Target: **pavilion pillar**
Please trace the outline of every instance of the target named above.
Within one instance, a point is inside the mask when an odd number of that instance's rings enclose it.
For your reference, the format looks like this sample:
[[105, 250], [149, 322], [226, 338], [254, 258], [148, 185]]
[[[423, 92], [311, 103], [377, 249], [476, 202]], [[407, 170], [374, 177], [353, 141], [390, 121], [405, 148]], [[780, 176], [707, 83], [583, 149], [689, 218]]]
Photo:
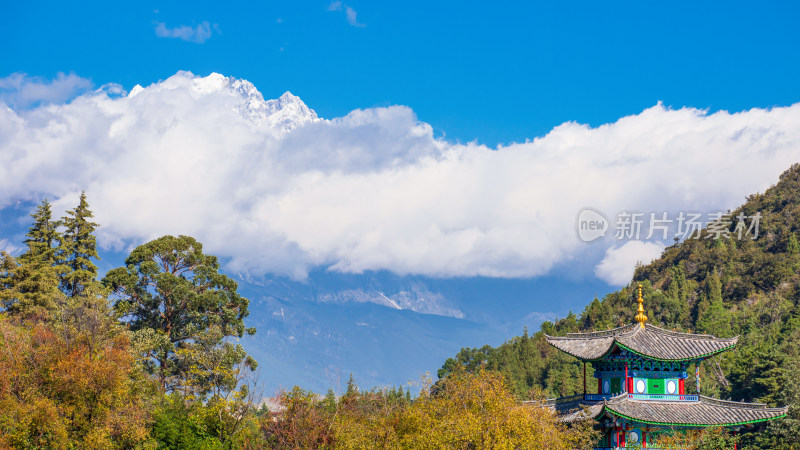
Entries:
[[584, 362], [583, 365], [583, 391], [584, 397], [585, 397], [587, 393], [586, 370], [586, 362]]
[[701, 393], [701, 389], [700, 382], [701, 384], [700, 371], [700, 363], [699, 361], [695, 363], [695, 368], [696, 388], [697, 394], [700, 395]]

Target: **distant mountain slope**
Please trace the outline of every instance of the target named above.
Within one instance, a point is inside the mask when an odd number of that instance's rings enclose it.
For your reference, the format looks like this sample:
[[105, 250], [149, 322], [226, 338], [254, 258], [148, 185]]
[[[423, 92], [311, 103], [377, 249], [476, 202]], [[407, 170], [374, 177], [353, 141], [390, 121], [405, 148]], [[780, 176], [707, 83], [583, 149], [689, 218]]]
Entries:
[[[546, 345], [542, 335], [610, 328], [633, 321], [635, 288], [638, 283], [644, 284], [644, 302], [650, 323], [671, 329], [712, 334], [721, 337], [741, 335], [737, 349], [705, 361], [701, 368], [701, 389], [703, 394], [739, 400], [784, 404], [800, 402], [800, 244], [800, 164], [796, 164], [781, 175], [778, 183], [762, 194], [751, 195], [743, 205], [730, 213], [731, 222], [726, 228], [732, 236], [721, 239], [706, 238], [710, 229], [703, 229], [701, 239], [689, 239], [666, 248], [660, 258], [636, 269], [632, 282], [628, 287], [591, 302], [579, 316], [571, 315], [555, 323], [545, 322], [538, 333], [514, 338], [499, 347], [466, 348], [446, 361], [439, 373], [443, 375], [459, 366], [471, 369], [483, 364], [506, 373], [522, 397], [532, 389], [543, 388], [549, 395], [558, 396], [581, 392], [583, 388], [579, 361]], [[748, 445], [776, 445], [780, 441], [799, 444], [797, 434], [790, 431], [800, 429], [800, 416], [794, 408], [791, 418], [769, 427], [770, 431], [757, 438], [751, 437]], [[750, 239], [755, 231], [739, 240], [735, 227], [739, 214], [751, 217], [761, 213], [757, 239]], [[687, 390], [695, 390], [694, 380], [688, 379]]]
[[[261, 368], [260, 380], [268, 390], [278, 386], [289, 389], [296, 384], [323, 394], [329, 387], [342, 393], [351, 372], [359, 385], [368, 388], [390, 384], [395, 386], [420, 381], [420, 376], [438, 366], [443, 356], [454, 350], [453, 336], [474, 343], [490, 341], [498, 342], [502, 337], [497, 331], [483, 324], [455, 318], [392, 308], [372, 303], [319, 303], [297, 299], [280, 299], [273, 297], [264, 297], [251, 302], [251, 315], [246, 322], [259, 330], [256, 335], [243, 341], [247, 351], [258, 360]], [[272, 391], [265, 391], [264, 395], [273, 395]]]
[[426, 372], [434, 373], [444, 359], [465, 345], [499, 344], [525, 326], [538, 328], [542, 321], [564, 315], [570, 306], [569, 299], [584, 298], [606, 288], [602, 281], [573, 283], [541, 279], [513, 280], [480, 278], [458, 279], [434, 279], [416, 276], [401, 276], [387, 271], [347, 274], [320, 269], [312, 272], [307, 280], [296, 281], [281, 277], [269, 277], [256, 280], [239, 279], [239, 291], [251, 301], [247, 325], [257, 327], [256, 335], [243, 341], [246, 348], [259, 361], [264, 394], [271, 395], [277, 387], [291, 388], [294, 384], [322, 393], [353, 373], [358, 385], [367, 388], [417, 381]]

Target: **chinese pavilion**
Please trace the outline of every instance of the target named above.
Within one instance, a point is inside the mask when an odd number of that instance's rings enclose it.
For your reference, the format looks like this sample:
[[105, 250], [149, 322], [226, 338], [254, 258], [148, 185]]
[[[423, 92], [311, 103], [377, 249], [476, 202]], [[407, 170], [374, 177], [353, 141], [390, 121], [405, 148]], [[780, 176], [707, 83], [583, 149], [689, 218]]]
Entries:
[[[546, 405], [558, 412], [564, 421], [570, 422], [588, 415], [598, 421], [602, 434], [598, 449], [635, 447], [647, 448], [647, 440], [654, 441], [658, 433], [678, 429], [696, 429], [711, 426], [725, 426], [733, 429], [785, 416], [788, 408], [768, 408], [765, 404], [725, 401], [699, 395], [700, 377], [699, 362], [735, 346], [738, 338], [717, 338], [713, 336], [674, 332], [648, 324], [642, 303], [642, 286], [639, 284], [638, 311], [632, 324], [611, 330], [586, 333], [571, 333], [564, 337], [545, 336], [549, 344], [583, 361], [584, 394], [549, 400]], [[586, 394], [586, 362], [591, 362], [594, 368], [598, 394]], [[686, 394], [684, 383], [688, 376], [688, 368], [694, 363], [698, 394]]]

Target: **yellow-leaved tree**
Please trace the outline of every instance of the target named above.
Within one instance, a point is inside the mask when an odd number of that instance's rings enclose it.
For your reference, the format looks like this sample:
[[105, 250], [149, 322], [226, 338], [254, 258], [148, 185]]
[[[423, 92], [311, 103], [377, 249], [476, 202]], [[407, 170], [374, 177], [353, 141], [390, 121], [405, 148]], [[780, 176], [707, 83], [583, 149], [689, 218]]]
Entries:
[[553, 450], [577, 448], [582, 447], [581, 437], [559, 422], [552, 412], [547, 409], [520, 403], [511, 393], [503, 376], [499, 373], [482, 370], [476, 373], [454, 373], [430, 388], [425, 388], [406, 412], [398, 430], [402, 446], [406, 448], [457, 449], [481, 448], [504, 449], [549, 449]]

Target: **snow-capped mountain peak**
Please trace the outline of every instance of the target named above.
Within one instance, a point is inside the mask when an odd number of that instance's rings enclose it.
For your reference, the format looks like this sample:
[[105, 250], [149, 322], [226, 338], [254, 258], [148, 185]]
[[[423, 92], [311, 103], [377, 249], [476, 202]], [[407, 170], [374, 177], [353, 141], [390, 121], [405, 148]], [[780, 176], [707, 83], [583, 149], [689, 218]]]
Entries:
[[[226, 90], [240, 98], [239, 107], [239, 112], [258, 124], [286, 132], [304, 125], [321, 120], [314, 111], [307, 106], [300, 98], [287, 91], [276, 99], [265, 100], [260, 91], [249, 81], [232, 77], [226, 77], [217, 73], [213, 73], [206, 77], [197, 77], [187, 72], [182, 72], [174, 77], [192, 77], [193, 84], [192, 89], [197, 93], [203, 95]], [[135, 95], [138, 91], [135, 87], [131, 94]]]
[[243, 97], [239, 110], [258, 124], [263, 125], [286, 132], [298, 127], [320, 120], [314, 111], [307, 106], [300, 98], [287, 91], [276, 99], [264, 100], [263, 96], [251, 82], [229, 77], [228, 82], [231, 89]]
[[302, 125], [320, 120], [314, 111], [307, 106], [301, 99], [287, 91], [277, 99], [272, 99], [264, 102], [265, 121], [271, 126], [282, 130], [287, 131]]

